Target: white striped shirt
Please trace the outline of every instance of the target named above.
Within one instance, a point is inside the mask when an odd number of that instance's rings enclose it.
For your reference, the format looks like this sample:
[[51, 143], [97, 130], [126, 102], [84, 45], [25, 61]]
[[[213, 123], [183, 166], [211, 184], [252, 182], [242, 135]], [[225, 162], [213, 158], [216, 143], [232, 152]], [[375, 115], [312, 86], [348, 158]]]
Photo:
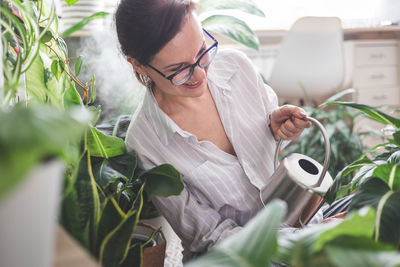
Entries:
[[237, 156], [226, 153], [209, 141], [198, 141], [196, 136], [182, 129], [160, 109], [152, 93], [148, 90], [141, 106], [134, 115], [127, 133], [126, 143], [128, 148], [136, 151], [141, 165], [145, 170], [164, 163], [171, 163], [181, 174], [186, 187], [179, 196], [171, 196], [167, 198], [153, 197], [153, 202], [181, 239], [184, 249], [193, 252], [203, 252], [222, 239], [237, 231], [263, 208], [259, 195], [260, 190], [266, 185], [273, 172], [273, 159], [276, 143], [268, 126], [268, 116], [277, 106], [277, 96], [271, 88], [265, 85], [247, 57], [243, 53], [233, 50], [221, 50], [217, 55], [209, 68], [207, 77], [208, 85], [217, 108], [224, 128]]

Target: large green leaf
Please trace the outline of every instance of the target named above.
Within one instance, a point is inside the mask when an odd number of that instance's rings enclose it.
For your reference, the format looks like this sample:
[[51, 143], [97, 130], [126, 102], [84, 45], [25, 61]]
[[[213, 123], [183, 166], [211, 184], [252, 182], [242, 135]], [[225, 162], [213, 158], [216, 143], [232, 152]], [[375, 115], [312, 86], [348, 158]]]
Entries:
[[133, 179], [134, 172], [136, 168], [137, 161], [136, 160], [136, 153], [132, 151], [119, 156], [108, 158], [110, 159], [100, 158], [96, 158], [93, 163], [94, 176], [96, 180], [102, 188], [107, 188], [108, 184], [116, 182], [116, 180], [123, 180], [127, 183], [131, 182]]
[[[339, 238], [346, 236], [351, 236], [350, 240], [359, 239], [363, 240], [371, 237], [374, 229], [374, 223], [375, 215], [373, 210], [364, 210], [350, 214], [342, 221], [335, 221], [328, 223], [317, 225], [303, 229], [297, 232], [280, 235], [278, 240], [279, 246], [277, 255], [275, 260], [293, 266], [327, 266], [327, 259], [324, 259], [323, 255], [325, 246], [331, 243], [337, 243]], [[358, 246], [364, 247], [365, 246], [364, 242], [352, 243], [355, 248]]]
[[46, 102], [46, 90], [47, 92], [45, 81], [44, 67], [43, 62], [41, 58], [38, 54], [33, 61], [31, 67], [26, 71], [25, 76], [25, 81], [26, 89], [29, 95], [35, 99], [42, 103]]
[[372, 119], [376, 121], [380, 122], [384, 124], [390, 124], [399, 129], [400, 125], [400, 120], [393, 117], [378, 110], [377, 108], [366, 105], [356, 103], [352, 102], [343, 102], [339, 101], [337, 102], [328, 102], [324, 104], [328, 105], [345, 106], [354, 108], [361, 111], [367, 115]]
[[269, 266], [273, 256], [276, 252], [277, 248], [277, 230], [285, 214], [285, 203], [279, 200], [274, 200], [269, 204], [241, 230], [212, 248], [210, 252], [187, 265], [188, 267], [209, 266], [223, 266], [232, 267], [251, 266], [255, 267], [262, 266]]
[[101, 157], [106, 158], [113, 157], [124, 154], [125, 150], [125, 145], [124, 141], [120, 138], [105, 135], [95, 128], [91, 126], [88, 132], [88, 136], [87, 140], [88, 144], [88, 149], [91, 155], [95, 157]]
[[144, 172], [139, 176], [140, 179], [144, 179], [146, 184], [145, 189], [146, 192], [149, 197], [153, 196], [157, 196], [166, 197], [172, 195], [179, 195], [183, 189], [184, 185], [182, 181], [179, 173], [172, 165], [168, 164], [162, 164]]
[[[65, 229], [77, 240], [82, 244], [85, 244], [85, 240], [87, 240], [90, 238], [84, 236], [85, 232], [84, 230], [85, 224], [83, 226], [79, 217], [80, 216], [78, 206], [78, 202], [77, 191], [73, 187], [65, 186], [63, 195], [61, 205], [60, 220], [59, 218], [60, 223], [63, 227]], [[86, 244], [86, 247], [89, 248], [89, 244]]]
[[0, 181], [0, 197], [7, 192], [24, 179], [29, 170], [39, 162], [47, 158], [57, 156], [65, 156], [67, 148], [70, 144], [76, 142], [82, 135], [85, 125], [73, 119], [69, 114], [47, 106], [38, 106], [27, 108], [18, 105], [9, 112], [0, 112]]
[[99, 256], [101, 244], [108, 234], [114, 230], [122, 221], [126, 216], [113, 198], [107, 198], [103, 204], [103, 206], [95, 240], [96, 244], [95, 255]]
[[380, 178], [371, 178], [358, 189], [349, 207], [349, 210], [359, 209], [365, 206], [373, 206], [376, 210], [375, 231], [374, 236], [375, 240], [379, 240], [386, 243], [398, 246], [400, 241], [400, 230], [399, 226], [400, 222], [400, 192], [392, 191], [388, 185]]
[[375, 177], [381, 178], [384, 182], [385, 181], [391, 190], [399, 192], [400, 190], [400, 166], [392, 163], [393, 164], [384, 164], [379, 166], [374, 170], [373, 175]]
[[337, 174], [333, 182], [333, 183], [324, 197], [325, 201], [332, 203], [337, 197], [338, 192], [345, 187], [349, 187], [347, 183], [343, 182], [348, 175], [353, 172], [361, 168], [363, 171], [358, 172], [357, 176], [352, 180], [352, 184], [358, 184], [359, 180], [364, 176], [361, 176], [371, 169], [376, 167], [376, 164], [370, 160], [366, 158], [362, 157], [362, 158], [348, 165]]
[[110, 232], [108, 234], [103, 241], [100, 248], [100, 253], [99, 257], [101, 266], [107, 267], [111, 267], [118, 266], [123, 260], [125, 255], [128, 251], [131, 238], [134, 231], [134, 227], [136, 220], [136, 210], [134, 210], [126, 215], [126, 216], [120, 224]]
[[110, 14], [107, 12], [100, 11], [100, 12], [95, 13], [90, 16], [85, 18], [76, 24], [64, 31], [61, 35], [62, 38], [65, 38], [69, 36], [75, 32], [82, 29], [83, 27], [93, 20], [98, 19], [102, 19], [108, 16]]
[[258, 50], [258, 44], [259, 42], [255, 34], [244, 21], [241, 20], [232, 16], [224, 15], [211, 15], [202, 21], [203, 27], [210, 31], [227, 36], [229, 38], [251, 48]]
[[367, 267], [384, 266], [388, 267], [395, 266], [400, 266], [400, 254], [397, 252], [392, 252], [367, 250], [353, 249], [348, 247], [334, 246], [327, 246], [326, 250], [330, 261], [333, 265], [337, 267], [350, 266], [360, 266]]
[[210, 11], [217, 10], [236, 9], [245, 12], [249, 14], [265, 17], [265, 15], [263, 11], [257, 7], [257, 6], [253, 1], [249, 0], [217, 0], [219, 1], [211, 0], [200, 0], [197, 4], [197, 10], [199, 14]]

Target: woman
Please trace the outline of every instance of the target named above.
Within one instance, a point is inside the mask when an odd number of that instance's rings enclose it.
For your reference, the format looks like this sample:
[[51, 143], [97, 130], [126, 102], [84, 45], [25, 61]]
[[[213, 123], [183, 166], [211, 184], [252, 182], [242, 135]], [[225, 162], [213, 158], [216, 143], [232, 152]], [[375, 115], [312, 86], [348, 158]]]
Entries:
[[121, 0], [116, 15], [116, 27], [122, 51], [133, 68], [138, 78], [148, 89], [142, 105], [134, 115], [127, 134], [126, 143], [128, 148], [137, 152], [141, 166], [146, 169], [165, 163], [171, 163], [181, 174], [186, 187], [180, 195], [166, 198], [155, 197], [152, 201], [169, 222], [182, 241], [186, 253], [202, 253], [219, 241], [236, 232], [263, 208], [259, 195], [260, 190], [267, 185], [273, 170], [273, 155], [277, 139], [287, 140], [297, 138], [305, 127], [310, 127], [310, 122], [302, 120], [306, 115], [302, 109], [294, 106], [277, 106], [277, 97], [270, 87], [265, 85], [247, 57], [242, 53], [232, 50], [218, 51], [218, 42], [212, 35], [202, 28], [194, 12], [194, 4], [188, 0]]

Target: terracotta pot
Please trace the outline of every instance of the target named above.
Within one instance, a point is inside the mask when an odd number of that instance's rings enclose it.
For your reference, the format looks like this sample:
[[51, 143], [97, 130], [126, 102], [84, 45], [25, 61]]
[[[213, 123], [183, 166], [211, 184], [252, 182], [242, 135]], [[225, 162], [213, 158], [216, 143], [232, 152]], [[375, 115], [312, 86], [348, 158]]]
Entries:
[[[165, 254], [166, 246], [166, 240], [164, 235], [160, 230], [154, 237], [152, 243], [151, 241], [150, 246], [146, 247], [143, 252], [143, 267], [163, 267], [164, 265]], [[147, 240], [152, 234], [156, 229], [156, 228], [148, 224], [142, 223], [144, 222], [139, 222], [135, 230], [133, 237], [140, 240]]]

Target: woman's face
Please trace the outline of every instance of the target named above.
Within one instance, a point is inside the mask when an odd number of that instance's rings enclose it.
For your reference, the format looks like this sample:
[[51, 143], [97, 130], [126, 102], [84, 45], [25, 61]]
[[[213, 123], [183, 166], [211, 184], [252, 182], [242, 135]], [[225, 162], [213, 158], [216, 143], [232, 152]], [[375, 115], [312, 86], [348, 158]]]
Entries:
[[[149, 63], [151, 65], [167, 76], [190, 64], [194, 64], [204, 51], [206, 51], [207, 47], [204, 34], [200, 24], [194, 14], [190, 14], [183, 24], [181, 29], [172, 40], [169, 41], [155, 56]], [[150, 67], [146, 66], [145, 68], [148, 74], [155, 84], [154, 93], [156, 94], [160, 94], [164, 97], [200, 97], [207, 88], [207, 73], [208, 67], [202, 69], [196, 66], [190, 79], [183, 84], [175, 87], [170, 81], [166, 79]]]

